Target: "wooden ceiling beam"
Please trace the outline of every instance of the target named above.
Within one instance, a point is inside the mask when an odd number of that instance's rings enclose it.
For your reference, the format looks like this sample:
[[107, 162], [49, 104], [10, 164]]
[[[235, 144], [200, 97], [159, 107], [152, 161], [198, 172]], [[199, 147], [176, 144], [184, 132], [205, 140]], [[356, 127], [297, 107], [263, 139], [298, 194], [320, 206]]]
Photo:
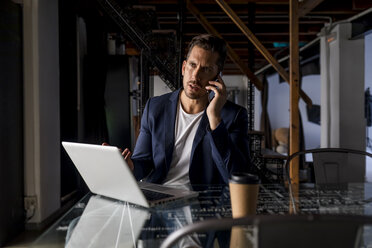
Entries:
[[[231, 47], [227, 42], [227, 47], [228, 55], [232, 61], [236, 64], [243, 74], [247, 75], [251, 82], [255, 85], [257, 89], [262, 90], [263, 88], [262, 83], [256, 76], [240, 58]], [[186, 6], [200, 22], [202, 26], [206, 29], [206, 31], [219, 37], [223, 39], [223, 37], [218, 32], [208, 21], [191, 2], [190, 0], [187, 0]]]
[[318, 10], [316, 11], [312, 11], [311, 14], [314, 15], [329, 16], [333, 16], [334, 19], [335, 17], [335, 15], [344, 15], [349, 17], [354, 15], [360, 12], [356, 11], [350, 10]]
[[[354, 9], [348, 4], [341, 1], [337, 5], [333, 4], [328, 4], [328, 2], [323, 0], [305, 0], [301, 3], [301, 7], [299, 10], [301, 15], [300, 18], [304, 16], [309, 13], [312, 15], [331, 16], [336, 15], [346, 15], [349, 17], [356, 14], [360, 12], [360, 10]], [[281, 4], [262, 5], [256, 4], [256, 17], [259, 21], [260, 16], [269, 17], [273, 15], [276, 16], [289, 16], [288, 5]], [[203, 15], [208, 19], [211, 17], [216, 18], [224, 15], [224, 12], [219, 9], [217, 5], [211, 4], [203, 4], [199, 1], [194, 1], [194, 4]], [[157, 1], [160, 3], [154, 4], [156, 7], [156, 11], [159, 16], [165, 16], [177, 18], [178, 8], [178, 4], [164, 4], [163, 5], [161, 1]], [[242, 18], [247, 18], [248, 8], [247, 2], [246, 4], [235, 5], [231, 5], [237, 15]], [[185, 14], [190, 14], [187, 10]]]
[[[230, 4], [246, 4], [249, 2], [251, 2], [262, 5], [288, 5], [288, 0], [240, 0], [228, 0], [226, 1]], [[162, 1], [156, 0], [139, 0], [138, 3], [140, 4], [144, 4], [161, 5], [172, 4], [176, 5], [178, 4], [178, 0], [160, 0]], [[214, 0], [198, 0], [197, 3], [200, 4], [215, 4]]]
[[316, 7], [322, 2], [325, 0], [306, 0], [302, 2], [301, 2], [298, 7], [298, 18], [301, 17], [305, 16], [307, 14]]
[[353, 9], [357, 9], [361, 10], [366, 9], [372, 7], [372, 2], [369, 0], [353, 0], [352, 3]]
[[[278, 62], [267, 50], [260, 42], [256, 37], [249, 29], [239, 18], [233, 11], [226, 3], [224, 0], [215, 0], [217, 3], [234, 22], [239, 28], [255, 46], [268, 61], [284, 80], [290, 83], [289, 76], [287, 72], [285, 70]], [[308, 97], [306, 93], [301, 90], [300, 93], [301, 97], [305, 102], [307, 104], [311, 106], [312, 102], [310, 98]]]
[[[255, 24], [260, 25], [289, 25], [289, 21], [287, 20], [272, 20], [268, 19], [266, 20], [259, 20], [255, 22]], [[328, 22], [325, 20], [306, 20], [306, 19], [299, 22], [300, 25], [323, 25]], [[172, 19], [166, 19], [158, 18], [158, 21], [160, 25], [177, 25], [178, 21], [176, 17]], [[232, 25], [233, 23], [230, 19], [228, 20], [209, 20], [209, 21], [212, 25], [215, 24], [219, 25], [224, 24]], [[196, 20], [186, 20], [184, 23], [188, 25], [196, 25], [201, 24]]]
[[[273, 32], [269, 33], [260, 33], [255, 36], [258, 37], [262, 37], [263, 40], [265, 36], [266, 37], [270, 37], [271, 36], [273, 38], [269, 38], [266, 40], [279, 41], [281, 40], [289, 42], [287, 37], [290, 35], [290, 32]], [[242, 37], [245, 36], [237, 33], [219, 33], [224, 37]], [[310, 37], [316, 36], [318, 32], [301, 32], [300, 35], [303, 36], [312, 36]], [[198, 32], [194, 33], [187, 33], [187, 32], [183, 35], [188, 36], [196, 36], [194, 35], [199, 33]], [[287, 38], [285, 39], [279, 39], [279, 36], [283, 36]]]
[[[288, 32], [272, 32], [270, 33], [259, 33], [255, 36], [258, 37], [262, 37], [263, 40], [281, 41], [285, 42], [283, 41], [289, 42], [288, 37], [290, 33]], [[245, 37], [247, 36], [241, 33], [226, 33], [220, 32], [221, 36], [226, 37]], [[308, 40], [304, 38], [307, 36], [311, 36], [312, 37], [318, 33], [319, 32], [312, 31], [314, 32], [301, 32], [300, 35], [300, 40]], [[200, 32], [187, 32], [187, 30], [184, 34], [184, 36], [194, 36], [198, 34], [200, 34]], [[284, 38], [282, 37], [277, 37], [280, 36], [284, 36]], [[270, 37], [271, 35], [271, 39]]]

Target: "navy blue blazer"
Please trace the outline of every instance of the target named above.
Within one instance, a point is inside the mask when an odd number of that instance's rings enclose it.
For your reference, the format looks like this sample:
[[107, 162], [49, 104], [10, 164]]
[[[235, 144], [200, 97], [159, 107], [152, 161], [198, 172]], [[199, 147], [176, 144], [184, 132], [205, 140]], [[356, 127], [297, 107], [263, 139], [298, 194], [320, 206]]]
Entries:
[[[199, 184], [219, 184], [228, 183], [229, 176], [232, 172], [239, 171], [249, 171], [251, 164], [249, 153], [248, 124], [248, 118], [246, 109], [227, 100], [221, 112], [221, 122], [215, 130], [211, 131], [206, 111], [204, 113], [194, 138], [190, 159], [189, 177], [192, 185]], [[141, 121], [141, 126], [140, 131], [132, 157], [134, 165], [134, 174], [138, 181], [147, 176], [147, 181], [157, 183], [162, 183], [165, 179], [170, 168], [173, 150], [174, 146], [175, 124], [179, 95], [181, 88], [177, 91], [160, 96], [151, 98], [147, 101]]]

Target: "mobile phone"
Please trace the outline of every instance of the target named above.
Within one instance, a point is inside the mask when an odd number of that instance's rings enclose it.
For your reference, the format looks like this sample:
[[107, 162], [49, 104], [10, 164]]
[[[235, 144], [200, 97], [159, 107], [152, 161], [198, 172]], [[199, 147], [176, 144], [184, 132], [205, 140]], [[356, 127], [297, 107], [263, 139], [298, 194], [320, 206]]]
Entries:
[[[215, 94], [214, 91], [210, 90], [208, 96], [209, 103], [211, 100], [212, 100]], [[219, 80], [218, 81], [218, 76], [222, 76], [222, 72], [219, 72], [216, 76], [214, 80], [212, 80], [218, 82]], [[219, 88], [213, 85], [211, 85], [217, 88]]]

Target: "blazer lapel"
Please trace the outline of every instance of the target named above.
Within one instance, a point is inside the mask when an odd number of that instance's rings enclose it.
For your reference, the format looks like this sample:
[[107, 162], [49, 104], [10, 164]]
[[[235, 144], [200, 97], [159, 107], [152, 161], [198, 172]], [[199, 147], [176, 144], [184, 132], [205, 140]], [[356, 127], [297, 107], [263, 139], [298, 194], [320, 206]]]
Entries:
[[173, 92], [169, 98], [169, 103], [165, 108], [165, 113], [163, 121], [164, 121], [165, 145], [164, 143], [165, 151], [165, 157], [166, 171], [168, 172], [170, 167], [174, 145], [174, 137], [175, 123], [177, 111], [178, 102], [180, 89], [174, 92]]

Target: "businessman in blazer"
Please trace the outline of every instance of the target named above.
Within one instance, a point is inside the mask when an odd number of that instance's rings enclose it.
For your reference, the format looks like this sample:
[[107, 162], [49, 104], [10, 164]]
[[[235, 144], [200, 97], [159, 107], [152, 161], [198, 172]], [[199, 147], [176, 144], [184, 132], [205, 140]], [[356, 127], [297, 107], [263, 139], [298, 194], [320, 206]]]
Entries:
[[[183, 87], [174, 92], [151, 98], [147, 102], [142, 116], [140, 132], [133, 154], [127, 149], [123, 150], [123, 154], [138, 180], [145, 178], [150, 182], [171, 185], [220, 184], [227, 183], [230, 173], [238, 171], [250, 171], [249, 141], [247, 133], [248, 125], [248, 119], [246, 109], [227, 100], [226, 86], [219, 74], [223, 69], [226, 53], [226, 45], [223, 40], [215, 36], [207, 34], [203, 34], [192, 38], [186, 59], [182, 65]], [[211, 92], [215, 96], [210, 99]]]

